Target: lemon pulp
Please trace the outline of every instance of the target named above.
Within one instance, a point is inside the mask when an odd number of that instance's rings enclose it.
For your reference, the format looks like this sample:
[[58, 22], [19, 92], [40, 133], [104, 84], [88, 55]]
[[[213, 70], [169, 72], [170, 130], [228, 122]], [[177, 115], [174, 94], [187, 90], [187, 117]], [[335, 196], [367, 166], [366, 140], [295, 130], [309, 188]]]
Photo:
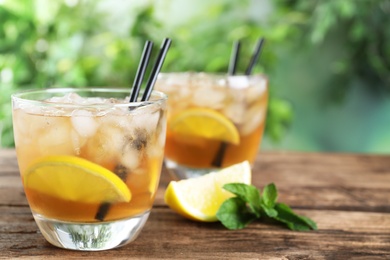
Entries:
[[174, 116], [170, 121], [169, 125], [171, 130], [176, 133], [189, 136], [195, 136], [210, 139], [216, 140], [223, 141], [234, 144], [239, 144], [240, 140], [239, 134], [237, 129], [233, 123], [221, 113], [211, 109], [207, 108], [191, 108], [183, 111]]
[[99, 203], [106, 202], [110, 203], [117, 202], [127, 202], [131, 200], [131, 193], [129, 189], [126, 185], [116, 174], [101, 166], [79, 157], [71, 156], [47, 156], [36, 161], [27, 169], [23, 179], [25, 187], [56, 198], [71, 201], [87, 203]]

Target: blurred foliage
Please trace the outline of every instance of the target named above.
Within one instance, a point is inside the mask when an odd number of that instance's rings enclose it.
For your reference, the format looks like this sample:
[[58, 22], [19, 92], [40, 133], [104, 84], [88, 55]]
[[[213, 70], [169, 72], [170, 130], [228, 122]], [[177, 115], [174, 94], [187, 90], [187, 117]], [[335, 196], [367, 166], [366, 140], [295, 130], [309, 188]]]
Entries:
[[354, 82], [358, 81], [369, 88], [374, 93], [381, 94], [389, 94], [390, 88], [390, 0], [338, 0], [314, 1], [300, 0], [276, 0], [280, 15], [298, 31], [295, 43], [296, 48], [317, 48], [319, 52], [329, 44], [337, 45], [342, 50], [342, 54], [332, 62], [330, 82], [327, 82], [328, 87], [326, 95], [329, 101], [336, 102], [342, 102]]
[[[257, 1], [219, 0], [209, 4], [200, 12], [173, 24], [166, 21], [170, 17], [181, 15], [171, 8], [175, 1], [146, 1], [125, 10], [116, 1], [72, 0], [2, 0], [0, 6], [0, 146], [13, 146], [10, 100], [10, 94], [21, 89], [69, 86], [127, 86], [131, 85], [145, 40], [153, 40], [158, 46], [164, 37], [171, 37], [172, 44], [162, 71], [194, 71], [227, 72], [232, 42], [238, 39], [243, 40], [238, 72], [244, 72], [255, 43], [259, 37], [265, 36], [266, 42], [260, 61], [254, 69], [254, 73], [265, 73], [272, 77], [288, 51], [298, 48], [324, 45], [329, 38], [336, 37], [345, 51], [334, 64], [332, 90], [329, 95], [333, 98], [339, 98], [349, 90], [347, 82], [357, 77], [371, 82], [375, 86], [385, 86], [389, 91], [389, 47], [390, 27], [389, 0], [329, 0], [325, 1], [289, 0], [272, 0], [273, 8], [270, 13], [262, 17], [251, 10], [254, 6], [262, 11]], [[284, 136], [293, 117], [292, 106], [285, 100], [278, 97], [274, 94], [278, 88], [271, 79], [271, 95], [266, 130], [266, 135], [276, 142]], [[112, 20], [119, 8], [123, 17]], [[203, 5], [201, 1], [186, 4], [191, 5]], [[157, 50], [156, 45], [152, 56], [155, 57]], [[345, 31], [349, 34], [339, 33]]]
[[[243, 72], [256, 41], [261, 36], [265, 36], [270, 42], [278, 38], [282, 40], [283, 36], [271, 35], [254, 20], [243, 15], [242, 11], [247, 9], [249, 2], [224, 1], [214, 4], [204, 12], [174, 26], [168, 27], [164, 25], [164, 21], [157, 18], [155, 4], [149, 3], [137, 6], [128, 12], [133, 21], [130, 27], [123, 26], [120, 33], [110, 22], [110, 14], [122, 6], [112, 6], [107, 10], [98, 6], [104, 1], [90, 1], [10, 0], [0, 2], [0, 70], [1, 104], [0, 115], [2, 130], [2, 146], [13, 146], [10, 102], [9, 98], [11, 93], [23, 89], [68, 86], [129, 86], [133, 78], [145, 40], [150, 39], [158, 44], [165, 37], [172, 37], [173, 43], [166, 59], [163, 70], [168, 71], [182, 71], [191, 70], [196, 71], [227, 72], [232, 40], [242, 39], [245, 46], [242, 50], [242, 58], [238, 68]], [[254, 73], [262, 72], [276, 63], [274, 55], [269, 49], [263, 53], [262, 62], [265, 66], [256, 66]], [[154, 57], [157, 49], [153, 53]]]

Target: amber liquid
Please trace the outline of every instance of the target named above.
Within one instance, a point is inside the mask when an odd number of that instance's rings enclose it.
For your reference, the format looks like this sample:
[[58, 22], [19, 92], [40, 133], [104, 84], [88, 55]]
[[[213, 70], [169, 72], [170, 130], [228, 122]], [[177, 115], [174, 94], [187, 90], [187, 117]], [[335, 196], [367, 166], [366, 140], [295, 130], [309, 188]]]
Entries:
[[[184, 136], [174, 132], [169, 127], [172, 116], [168, 116], [168, 124], [165, 151], [165, 157], [170, 160], [182, 166], [201, 169], [226, 167], [246, 160], [253, 163], [260, 146], [265, 126], [265, 116], [268, 98], [268, 92], [264, 92], [262, 96], [249, 105], [248, 109], [251, 107], [259, 108], [259, 111], [251, 111], [258, 113], [264, 113], [258, 123], [250, 133], [244, 133], [241, 130], [242, 125], [236, 125], [240, 136], [240, 143], [236, 145], [235, 144], [223, 143], [221, 141], [208, 139], [196, 136]], [[177, 104], [184, 104], [178, 100], [169, 102], [169, 114], [176, 114], [185, 109], [179, 108]], [[223, 113], [222, 109], [216, 111]], [[216, 164], [216, 160], [221, 162]], [[221, 148], [223, 151], [224, 152], [220, 153]], [[220, 147], [225, 145], [225, 148]], [[251, 120], [252, 118], [247, 119]]]
[[[223, 144], [219, 141], [207, 139], [181, 136], [176, 135], [171, 131], [167, 130], [167, 135], [165, 151], [165, 156], [169, 159], [179, 164], [194, 168], [212, 168], [217, 166], [214, 162], [218, 155], [218, 151]], [[221, 167], [225, 167], [247, 160], [252, 163], [254, 162], [261, 140], [264, 128], [264, 124], [261, 124], [255, 131], [248, 135], [244, 136], [240, 136], [240, 144], [236, 145], [232, 144], [226, 144], [226, 148], [223, 155]], [[191, 139], [191, 143], [184, 141], [186, 139]]]
[[[117, 174], [125, 183], [131, 192], [132, 197], [129, 203], [111, 203], [108, 210], [104, 215], [104, 221], [124, 219], [141, 214], [151, 209], [159, 181], [163, 156], [163, 147], [156, 141], [163, 132], [153, 132], [148, 139], [147, 148], [156, 148], [158, 152], [153, 153], [146, 149], [139, 152], [136, 170], [126, 170], [118, 173], [117, 167], [121, 165], [120, 158], [123, 154], [122, 150], [112, 151], [107, 147], [112, 146], [110, 133], [104, 136], [104, 130], [108, 129], [103, 117], [95, 120], [100, 124], [99, 128], [93, 136], [76, 138], [79, 142], [77, 149], [73, 147], [75, 138], [70, 116], [54, 117], [30, 114], [20, 110], [14, 110], [14, 124], [17, 156], [22, 179], [31, 164], [37, 159], [51, 155], [63, 155], [80, 157], [100, 165]], [[92, 222], [101, 221], [95, 217], [101, 207], [101, 203], [92, 204], [65, 200], [47, 195], [38, 191], [25, 187], [25, 192], [31, 209], [35, 214], [39, 214], [47, 218], [72, 222]], [[129, 131], [128, 127], [121, 128], [110, 121], [109, 126], [118, 128], [116, 137], [123, 143], [123, 147], [134, 145], [128, 135]], [[97, 157], [97, 151], [100, 147], [105, 154]], [[52, 141], [46, 142], [50, 136], [56, 137]], [[71, 133], [60, 137], [64, 132]], [[44, 122], [38, 126], [36, 122]], [[119, 120], [119, 116], [113, 119]]]
[[[104, 220], [107, 221], [128, 218], [143, 213], [151, 208], [154, 200], [155, 192], [159, 179], [160, 167], [157, 166], [156, 162], [161, 162], [162, 158], [158, 158], [151, 160], [143, 166], [146, 174], [128, 174], [125, 182], [132, 194], [131, 202], [125, 203], [113, 203], [109, 205], [109, 209], [104, 216]], [[25, 192], [31, 208], [35, 213], [40, 214], [48, 218], [73, 222], [89, 222], [98, 221], [95, 216], [101, 209], [102, 204], [93, 204], [70, 201], [56, 198], [25, 187]]]

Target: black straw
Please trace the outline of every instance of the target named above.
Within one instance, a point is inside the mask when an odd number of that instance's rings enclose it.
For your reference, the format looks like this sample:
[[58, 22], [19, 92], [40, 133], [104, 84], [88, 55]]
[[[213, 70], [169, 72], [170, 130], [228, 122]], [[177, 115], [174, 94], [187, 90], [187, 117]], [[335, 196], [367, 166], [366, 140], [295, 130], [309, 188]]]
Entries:
[[[228, 74], [231, 75], [235, 75], [239, 56], [240, 46], [240, 41], [235, 41], [233, 44], [233, 48], [229, 65], [229, 69]], [[247, 70], [245, 71], [245, 75], [249, 76], [252, 72], [254, 66], [257, 62], [259, 58], [265, 39], [261, 38], [262, 39], [259, 39], [257, 43], [249, 64]], [[221, 142], [216, 154], [215, 157], [211, 163], [211, 165], [217, 167], [221, 167], [222, 165], [226, 150], [229, 144], [225, 142]]]
[[[146, 41], [139, 65], [137, 71], [133, 84], [130, 97], [129, 102], [133, 102], [137, 101], [140, 89], [147, 66], [149, 62], [150, 56], [153, 46], [153, 42], [149, 41]], [[171, 42], [170, 38], [166, 38], [163, 42], [157, 59], [155, 64], [149, 77], [144, 94], [142, 97], [142, 101], [145, 101], [149, 99], [159, 72], [160, 71]], [[105, 218], [111, 206], [110, 203], [105, 202], [100, 204], [97, 212], [95, 216], [95, 220], [103, 221]], [[114, 171], [124, 182], [127, 175], [127, 170], [123, 166], [118, 165]]]
[[213, 166], [217, 167], [221, 167], [223, 162], [223, 159], [228, 145], [229, 144], [225, 142], [221, 142], [214, 159], [213, 160], [211, 164]]
[[247, 69], [245, 73], [245, 75], [251, 75], [254, 65], [256, 64], [261, 52], [265, 40], [266, 39], [262, 38], [260, 39], [259, 39], [256, 45], [254, 52], [252, 56], [249, 64]]
[[150, 56], [153, 46], [153, 42], [149, 41], [146, 41], [145, 43], [143, 52], [141, 58], [133, 84], [131, 92], [131, 94], [129, 102], [136, 102], [138, 98], [139, 93], [142, 83], [145, 72], [149, 62]]
[[111, 205], [110, 203], [104, 202], [102, 203], [101, 203], [95, 216], [95, 219], [101, 221], [103, 221], [106, 216], [108, 213], [109, 209]]
[[171, 39], [167, 38], [165, 38], [162, 44], [155, 64], [150, 75], [143, 95], [141, 101], [147, 101], [149, 98], [151, 94], [158, 75], [164, 62], [165, 58], [166, 55], [171, 43]]
[[233, 44], [233, 45], [230, 62], [229, 65], [228, 73], [229, 75], [233, 75], [236, 74], [236, 70], [238, 61], [239, 53], [241, 44], [240, 41], [235, 41]]
[[[240, 41], [234, 41], [230, 60], [228, 72], [229, 75], [235, 75], [239, 56], [239, 53], [241, 45]], [[221, 167], [222, 165], [226, 150], [229, 144], [225, 142], [221, 142], [216, 154], [212, 162], [211, 161], [211, 165], [217, 167]]]

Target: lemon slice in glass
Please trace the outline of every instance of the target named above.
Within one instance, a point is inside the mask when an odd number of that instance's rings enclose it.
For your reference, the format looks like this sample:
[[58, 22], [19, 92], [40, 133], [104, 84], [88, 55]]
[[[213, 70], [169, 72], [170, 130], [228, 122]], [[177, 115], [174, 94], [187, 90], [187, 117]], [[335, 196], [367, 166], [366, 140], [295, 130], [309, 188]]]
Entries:
[[167, 205], [172, 209], [183, 216], [190, 219], [199, 221], [210, 222], [217, 221], [216, 213], [223, 202], [227, 199], [233, 196], [233, 194], [223, 189], [223, 185], [230, 183], [240, 183], [251, 184], [251, 170], [250, 165], [247, 161], [231, 166], [218, 171], [209, 173], [200, 177], [170, 182], [166, 190], [164, 199]]
[[205, 108], [191, 108], [181, 112], [174, 116], [170, 121], [169, 126], [172, 131], [179, 134], [190, 136], [195, 136], [210, 139], [216, 140], [223, 141], [234, 144], [239, 144], [240, 140], [239, 134], [237, 129], [233, 123], [221, 113], [211, 109]]
[[56, 198], [71, 201], [87, 203], [100, 203], [105, 202], [109, 203], [118, 202], [128, 202], [131, 198], [131, 192], [123, 181], [114, 173], [101, 166], [81, 158], [72, 156], [47, 156], [37, 161], [27, 169], [24, 175], [24, 183], [25, 187]]

